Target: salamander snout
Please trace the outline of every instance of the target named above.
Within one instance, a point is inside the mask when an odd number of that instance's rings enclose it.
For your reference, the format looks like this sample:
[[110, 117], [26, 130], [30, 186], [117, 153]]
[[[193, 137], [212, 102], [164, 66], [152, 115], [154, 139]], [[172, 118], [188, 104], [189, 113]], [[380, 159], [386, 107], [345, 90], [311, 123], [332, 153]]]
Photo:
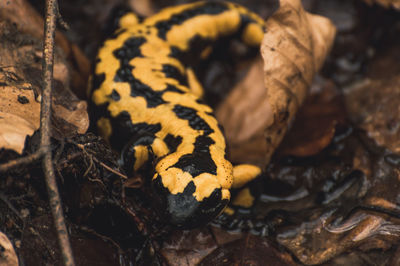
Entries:
[[156, 174], [153, 179], [153, 189], [156, 200], [156, 206], [160, 213], [165, 218], [168, 223], [180, 228], [193, 228], [208, 223], [219, 214], [220, 214], [227, 204], [229, 200], [222, 197], [224, 189], [219, 188], [215, 188], [209, 197], [204, 198], [199, 201], [193, 194], [196, 190], [195, 182], [191, 181], [185, 186], [182, 192], [175, 193], [171, 193], [167, 187], [165, 187], [162, 181], [162, 177], [160, 174]]

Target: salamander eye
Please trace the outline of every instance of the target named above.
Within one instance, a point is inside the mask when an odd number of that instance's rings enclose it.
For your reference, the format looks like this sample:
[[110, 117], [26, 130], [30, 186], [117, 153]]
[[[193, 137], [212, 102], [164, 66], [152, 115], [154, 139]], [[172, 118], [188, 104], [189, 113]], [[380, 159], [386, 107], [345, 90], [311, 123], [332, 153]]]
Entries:
[[165, 217], [167, 222], [179, 228], [193, 228], [200, 225], [203, 225], [215, 218], [225, 207], [228, 203], [228, 200], [222, 198], [222, 193], [220, 188], [215, 189], [210, 196], [200, 201], [197, 200], [193, 195], [195, 188], [193, 181], [189, 182], [182, 193], [178, 193], [174, 194], [170, 193], [168, 189], [164, 187], [160, 175], [158, 173], [153, 180], [153, 188], [156, 199], [156, 209], [159, 210], [160, 214]]

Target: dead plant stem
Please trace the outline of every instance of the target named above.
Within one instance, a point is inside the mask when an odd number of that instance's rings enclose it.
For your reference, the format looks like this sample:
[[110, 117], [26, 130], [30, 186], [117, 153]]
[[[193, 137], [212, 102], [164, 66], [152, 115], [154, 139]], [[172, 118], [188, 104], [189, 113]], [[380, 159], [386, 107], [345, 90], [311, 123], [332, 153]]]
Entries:
[[56, 181], [52, 159], [52, 154], [50, 144], [50, 135], [51, 101], [53, 80], [54, 46], [55, 34], [58, 10], [57, 0], [46, 0], [46, 5], [44, 33], [45, 39], [43, 49], [43, 62], [42, 66], [43, 80], [43, 84], [41, 108], [40, 123], [40, 132], [41, 148], [44, 152], [43, 162], [43, 168], [47, 186], [49, 200], [61, 251], [63, 263], [69, 266], [75, 265], [74, 262], [73, 257], [63, 213], [60, 197]]

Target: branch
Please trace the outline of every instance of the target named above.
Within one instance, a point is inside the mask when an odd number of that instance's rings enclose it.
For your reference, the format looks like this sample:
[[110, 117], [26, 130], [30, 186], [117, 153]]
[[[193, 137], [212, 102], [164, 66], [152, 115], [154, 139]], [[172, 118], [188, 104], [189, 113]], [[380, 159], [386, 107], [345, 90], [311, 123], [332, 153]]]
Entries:
[[43, 168], [45, 176], [50, 204], [55, 226], [56, 227], [59, 243], [63, 259], [64, 265], [73, 266], [74, 262], [71, 248], [63, 214], [60, 197], [55, 177], [52, 161], [52, 155], [50, 145], [50, 128], [51, 106], [51, 97], [53, 81], [54, 46], [55, 33], [58, 7], [57, 0], [46, 0], [46, 14], [44, 32], [45, 37], [43, 51], [43, 63], [42, 67], [43, 75], [43, 84], [41, 108], [41, 118], [40, 122], [41, 126], [40, 130], [41, 136], [41, 150], [42, 148], [44, 153], [43, 162]]
[[34, 153], [31, 154], [24, 157], [23, 157], [8, 161], [8, 162], [1, 164], [0, 165], [0, 173], [9, 171], [16, 167], [28, 164], [30, 164], [40, 159], [43, 155], [43, 151], [44, 150], [40, 149]]

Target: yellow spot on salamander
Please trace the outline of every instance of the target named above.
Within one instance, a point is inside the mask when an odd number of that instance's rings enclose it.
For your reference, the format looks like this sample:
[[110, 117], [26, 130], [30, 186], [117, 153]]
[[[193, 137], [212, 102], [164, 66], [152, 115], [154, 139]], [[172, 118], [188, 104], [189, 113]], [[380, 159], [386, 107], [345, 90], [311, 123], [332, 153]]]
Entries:
[[197, 97], [202, 98], [203, 94], [203, 88], [201, 84], [198, 80], [192, 68], [188, 68], [186, 73], [187, 75], [188, 82], [190, 89], [191, 93], [192, 93], [197, 96]]
[[[185, 172], [178, 168], [172, 167], [165, 171], [159, 173], [162, 178], [162, 180], [163, 186], [169, 190], [171, 194], [173, 194], [182, 193], [186, 187], [189, 182], [193, 180], [192, 176], [187, 172]], [[157, 177], [156, 175], [153, 179]]]
[[228, 200], [229, 202], [231, 195], [229, 189], [222, 189], [222, 194], [221, 199], [224, 200]]
[[121, 17], [119, 21], [120, 28], [129, 28], [138, 24], [139, 22], [139, 17], [132, 13], [127, 13], [127, 14]]
[[234, 215], [235, 211], [231, 208], [230, 207], [226, 207], [224, 210], [224, 213], [230, 216]]
[[155, 140], [154, 138], [153, 144], [151, 146], [154, 153], [157, 157], [162, 157], [168, 154], [169, 152], [169, 150], [165, 142], [158, 138], [156, 138]]
[[139, 145], [141, 146], [137, 146], [133, 149], [135, 149], [135, 156], [136, 160], [134, 166], [134, 171], [137, 171], [148, 159], [148, 150], [147, 146]]
[[201, 202], [204, 198], [209, 197], [214, 190], [220, 188], [221, 186], [215, 176], [211, 174], [207, 173], [203, 173], [198, 176], [194, 178], [194, 182], [196, 189], [196, 190], [193, 194], [197, 201]]
[[103, 138], [107, 141], [108, 141], [110, 136], [111, 136], [112, 132], [112, 128], [110, 120], [107, 118], [101, 117], [97, 122], [97, 126], [100, 132], [99, 132]]
[[215, 40], [221, 36], [226, 36], [231, 34], [236, 31], [240, 22], [240, 14], [233, 10], [229, 10], [217, 16], [207, 15], [200, 15], [193, 18], [189, 20], [185, 23], [180, 25], [174, 25], [167, 34], [167, 40], [171, 45], [175, 46], [184, 51], [188, 51], [189, 47], [190, 40], [196, 36], [206, 39]]
[[205, 59], [209, 57], [209, 56], [213, 50], [212, 46], [208, 46], [201, 52], [200, 57], [201, 59]]
[[245, 43], [246, 45], [253, 46], [259, 46], [263, 38], [264, 34], [263, 30], [261, 29], [259, 25], [254, 23], [249, 23], [245, 28], [242, 35], [242, 39]]

